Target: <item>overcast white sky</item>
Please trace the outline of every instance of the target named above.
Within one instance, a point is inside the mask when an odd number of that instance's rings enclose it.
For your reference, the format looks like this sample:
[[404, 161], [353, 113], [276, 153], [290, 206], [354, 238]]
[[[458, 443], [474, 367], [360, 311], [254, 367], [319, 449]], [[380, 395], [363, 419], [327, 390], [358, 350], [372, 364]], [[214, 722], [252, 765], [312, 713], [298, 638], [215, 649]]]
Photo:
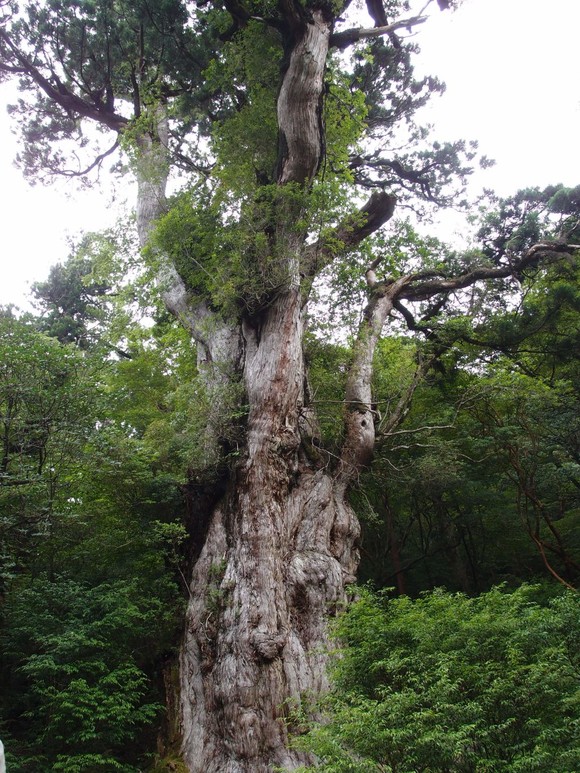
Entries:
[[[580, 184], [580, 60], [578, 42], [580, 26], [580, 1], [571, 0], [467, 0], [456, 13], [433, 13], [433, 18], [419, 29], [418, 37], [422, 50], [421, 69], [447, 82], [447, 94], [435, 100], [428, 112], [428, 120], [435, 124], [440, 139], [478, 139], [482, 152], [496, 160], [496, 166], [477, 176], [478, 187], [492, 187], [506, 195], [521, 187], [562, 182], [568, 185]], [[23, 305], [30, 282], [45, 278], [51, 265], [68, 257], [67, 239], [81, 231], [99, 230], [114, 221], [120, 204], [111, 202], [110, 191], [78, 191], [73, 184], [60, 183], [49, 188], [30, 188], [12, 164], [17, 148], [3, 104], [9, 99], [6, 90], [0, 92], [0, 227], [0, 303]]]

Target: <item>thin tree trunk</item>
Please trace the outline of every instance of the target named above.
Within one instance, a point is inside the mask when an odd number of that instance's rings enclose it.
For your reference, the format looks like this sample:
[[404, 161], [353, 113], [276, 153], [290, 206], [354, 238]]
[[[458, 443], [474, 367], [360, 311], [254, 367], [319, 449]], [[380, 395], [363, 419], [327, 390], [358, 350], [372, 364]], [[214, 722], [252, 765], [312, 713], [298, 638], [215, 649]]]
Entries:
[[406, 595], [406, 590], [405, 575], [401, 560], [401, 549], [399, 537], [396, 526], [393, 511], [390, 503], [388, 494], [384, 494], [383, 503], [385, 510], [385, 520], [387, 535], [391, 551], [391, 557], [399, 595]]

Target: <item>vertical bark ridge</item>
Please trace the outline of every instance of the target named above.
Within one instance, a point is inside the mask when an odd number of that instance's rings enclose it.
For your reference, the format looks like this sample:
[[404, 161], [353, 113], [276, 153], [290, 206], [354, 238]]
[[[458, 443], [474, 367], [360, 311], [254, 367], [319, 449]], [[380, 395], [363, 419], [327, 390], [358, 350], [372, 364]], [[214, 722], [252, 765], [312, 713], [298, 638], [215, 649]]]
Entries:
[[[247, 450], [237, 470], [235, 486], [227, 502], [225, 514], [219, 511], [215, 514], [201, 559], [196, 563], [189, 611], [189, 636], [186, 638], [184, 673], [187, 682], [198, 675], [198, 687], [186, 697], [198, 703], [203, 693], [204, 707], [195, 711], [196, 730], [190, 729], [189, 741], [184, 746], [186, 759], [191, 770], [242, 771], [269, 769], [265, 760], [286, 755], [286, 727], [282, 721], [282, 705], [286, 695], [284, 671], [280, 655], [286, 643], [288, 624], [282, 556], [286, 545], [287, 501], [299, 439], [297, 406], [300, 400], [302, 376], [300, 305], [297, 291], [276, 299], [260, 324], [246, 324], [245, 382], [251, 412], [248, 417]], [[202, 622], [215, 614], [215, 631]], [[196, 739], [190, 733], [203, 732], [203, 738]], [[222, 740], [218, 751], [216, 739], [221, 736]], [[185, 706], [184, 718], [191, 707]]]
[[314, 177], [321, 161], [323, 145], [321, 117], [321, 100], [324, 74], [330, 39], [330, 24], [321, 10], [314, 10], [312, 14], [312, 23], [304, 24], [292, 48], [279, 95], [277, 109], [280, 144], [278, 171], [278, 183], [283, 184], [290, 182], [306, 183]]

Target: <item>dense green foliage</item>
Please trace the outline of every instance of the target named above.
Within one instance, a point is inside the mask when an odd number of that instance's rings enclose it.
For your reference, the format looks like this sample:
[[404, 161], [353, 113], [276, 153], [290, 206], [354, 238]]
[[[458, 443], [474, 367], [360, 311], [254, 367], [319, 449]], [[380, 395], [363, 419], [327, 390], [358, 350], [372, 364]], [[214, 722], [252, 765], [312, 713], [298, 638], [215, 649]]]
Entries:
[[310, 770], [340, 773], [443, 771], [454, 772], [493, 771], [497, 773], [539, 771], [568, 773], [580, 766], [580, 713], [578, 641], [580, 637], [580, 596], [570, 592], [550, 598], [539, 587], [523, 586], [510, 594], [500, 587], [474, 598], [437, 590], [414, 601], [407, 597], [391, 598], [362, 591], [359, 600], [340, 618], [335, 631], [342, 645], [333, 670], [334, 689], [325, 706], [328, 722], [312, 727], [300, 744], [316, 751], [320, 762]]
[[[483, 595], [472, 598], [440, 592], [419, 598], [376, 599], [365, 592], [336, 630], [346, 649], [338, 662], [328, 724], [312, 729], [307, 742], [321, 757], [321, 770], [572, 770], [576, 765], [577, 665], [572, 656], [577, 627], [577, 595], [565, 595], [548, 602], [535, 589], [487, 592], [494, 583], [506, 579], [512, 588], [538, 576], [576, 585], [580, 552], [577, 341], [579, 308], [575, 264], [565, 259], [522, 277], [526, 292], [517, 308], [488, 290], [477, 293], [474, 314], [431, 315], [421, 337], [398, 328], [376, 348], [374, 388], [379, 434], [377, 456], [352, 497], [364, 524], [361, 576], [415, 596], [437, 585]], [[133, 286], [124, 279], [131, 260], [114, 234], [86, 237], [70, 259], [34, 288], [41, 316], [20, 316], [6, 309], [0, 318], [2, 457], [0, 484], [1, 593], [0, 727], [13, 772], [138, 770], [153, 756], [154, 736], [164, 715], [162, 681], [171, 670], [188, 560], [200, 547], [199, 504], [235, 457], [243, 439], [244, 397], [237, 383], [229, 383], [219, 401], [209, 397], [189, 339], [157, 309], [137, 274]], [[315, 458], [338, 447], [343, 429], [341, 396], [353, 349], [320, 323], [306, 341], [311, 397], [322, 421], [310, 449]], [[211, 208], [196, 215], [188, 203], [187, 218], [176, 220], [195, 242], [199, 257], [220, 264]], [[414, 246], [434, 261], [440, 244], [420, 238], [408, 225], [392, 237], [393, 261], [411, 260]], [[351, 273], [334, 283], [336, 309], [346, 308]], [[212, 285], [216, 305], [233, 303], [237, 289]], [[531, 192], [524, 217], [539, 222], [538, 195]], [[175, 238], [174, 232], [170, 214], [158, 231], [157, 239]], [[502, 223], [487, 214], [483, 242]], [[210, 453], [207, 432], [220, 438], [220, 456]], [[542, 238], [553, 225], [549, 219], [531, 238]], [[143, 326], [137, 321], [143, 311], [154, 321]], [[398, 423], [388, 424], [401, 408]]]
[[94, 375], [74, 348], [62, 346], [55, 340], [37, 332], [32, 323], [19, 320], [9, 311], [0, 314], [0, 399], [2, 442], [2, 457], [0, 463], [0, 501], [2, 524], [2, 565], [0, 572], [2, 587], [19, 570], [35, 571], [41, 542], [49, 539], [52, 530], [51, 521], [57, 489], [62, 478], [75, 476], [79, 456], [90, 433], [91, 413], [94, 409]]
[[[114, 321], [95, 320], [90, 306], [83, 309], [74, 298], [87, 292], [77, 270], [79, 262], [75, 259], [52, 274], [45, 288], [64, 286], [67, 308], [78, 308], [78, 329], [91, 330], [83, 350], [37, 331], [46, 327], [46, 318], [17, 318], [8, 310], [0, 317], [2, 435], [3, 449], [0, 488], [1, 599], [0, 664], [0, 733], [6, 744], [10, 771], [61, 771], [136, 770], [144, 753], [154, 748], [154, 737], [164, 713], [163, 670], [174, 652], [184, 585], [178, 566], [184, 537], [186, 464], [158, 443], [156, 432], [148, 439], [150, 428], [170, 419], [169, 405], [179, 377], [194, 370], [190, 347], [181, 334], [163, 325], [149, 332], [136, 326], [124, 329], [124, 357], [101, 359], [114, 339]], [[60, 339], [58, 325], [50, 325], [51, 332]]]
[[[379, 345], [375, 359], [374, 393], [382, 436], [375, 461], [352, 498], [363, 521], [361, 577], [380, 587], [396, 585], [398, 593], [361, 591], [358, 600], [338, 619], [331, 696], [317, 708], [323, 716], [312, 724], [307, 703], [290, 718], [300, 746], [317, 754], [316, 770], [338, 773], [381, 771], [570, 771], [580, 767], [579, 639], [580, 601], [575, 588], [580, 574], [580, 491], [578, 338], [580, 309], [576, 262], [565, 259], [518, 277], [518, 285], [506, 283], [504, 296], [483, 287], [470, 295], [469, 314], [459, 304], [450, 317], [428, 311], [418, 325], [406, 310], [401, 313], [425, 339], [402, 332]], [[576, 191], [557, 188], [521, 192], [485, 215], [478, 236], [486, 260], [493, 262], [558, 232], [577, 242]], [[337, 384], [323, 376], [328, 367], [344, 370], [349, 348], [314, 342], [312, 378], [323, 418], [322, 428], [328, 440], [340, 433], [340, 412], [336, 409]], [[402, 261], [419, 238], [408, 229], [406, 243], [395, 236], [392, 245]], [[336, 308], [346, 307], [347, 292], [337, 284]], [[550, 586], [527, 585], [525, 581], [542, 577], [556, 581]], [[389, 420], [401, 408], [403, 419], [393, 426]], [[417, 244], [428, 253], [435, 243], [421, 240]], [[424, 589], [440, 586], [465, 593]]]
[[[143, 726], [149, 726], [160, 713], [159, 696], [145, 670], [164, 647], [168, 647], [168, 619], [172, 617], [171, 587], [161, 579], [145, 578], [148, 588], [146, 593], [136, 580], [109, 580], [98, 585], [81, 583], [63, 577], [52, 579], [42, 575], [33, 583], [14, 589], [4, 611], [6, 630], [3, 640], [5, 666], [9, 672], [3, 687], [12, 698], [8, 713], [26, 720], [26, 744], [20, 747], [21, 757], [10, 765], [12, 770], [51, 770], [72, 773], [93, 770], [135, 770], [126, 760], [132, 757], [132, 747]], [[22, 730], [15, 737], [22, 743]]]
[[[545, 603], [534, 589], [486, 593], [493, 583], [506, 579], [513, 588], [537, 576], [575, 585], [580, 553], [577, 336], [579, 308], [575, 264], [561, 261], [521, 278], [527, 289], [518, 308], [483, 290], [476, 297], [477, 313], [429, 319], [424, 341], [399, 329], [376, 349], [374, 389], [380, 437], [376, 459], [352, 497], [364, 524], [361, 577], [414, 595], [438, 585], [483, 595], [474, 598], [440, 593], [417, 600], [377, 600], [365, 594], [337, 631], [348, 650], [338, 662], [330, 723], [312, 731], [310, 741], [328, 770], [453, 770], [573, 770], [574, 674], [563, 653], [577, 631], [572, 594]], [[0, 486], [2, 560], [1, 725], [12, 771], [136, 770], [153, 747], [153, 735], [163, 716], [162, 672], [171, 664], [188, 556], [200, 548], [199, 499], [235, 458], [243, 433], [243, 393], [209, 399], [188, 338], [157, 309], [138, 284], [126, 285], [122, 249], [111, 234], [85, 238], [75, 254], [34, 289], [42, 316], [20, 318], [6, 310], [0, 319], [2, 432], [3, 450]], [[306, 341], [312, 399], [320, 417], [320, 434], [309, 451], [316, 457], [339, 446], [342, 430], [342, 390], [353, 351], [318, 325]], [[220, 262], [209, 209], [198, 215], [190, 234], [207, 260]], [[411, 259], [413, 239], [427, 258], [440, 247], [405, 228], [391, 240], [398, 261]], [[206, 432], [216, 435], [228, 453], [213, 458]], [[136, 298], [156, 323], [140, 326]], [[237, 291], [213, 286], [216, 302]], [[335, 305], [347, 304], [347, 274]], [[167, 219], [156, 238], [174, 238]], [[484, 241], [498, 224], [488, 215]], [[400, 408], [400, 422], [388, 424]]]
[[[426, 588], [440, 585], [474, 594], [502, 581], [517, 583], [550, 573], [557, 581], [575, 586], [580, 574], [580, 456], [578, 442], [578, 337], [580, 328], [577, 261], [567, 258], [554, 260], [543, 267], [531, 266], [517, 278], [505, 279], [501, 286], [484, 284], [443, 299], [446, 306], [426, 300], [419, 309], [400, 305], [390, 322], [390, 337], [379, 342], [374, 359], [373, 395], [378, 437], [375, 460], [352, 497], [363, 524], [360, 578], [414, 595]], [[535, 240], [550, 240], [561, 234], [571, 242], [578, 241], [578, 214], [573, 208], [577, 190], [560, 187], [522, 191], [485, 209], [473, 246], [460, 260], [496, 262], [508, 252], [528, 249]], [[348, 345], [336, 343], [336, 333], [354, 320], [355, 300], [364, 294], [359, 267], [345, 264], [328, 288], [330, 316], [319, 315], [312, 323], [317, 334], [307, 341], [313, 399], [321, 419], [322, 443], [337, 448], [342, 430], [341, 394], [353, 351]], [[407, 222], [381, 242], [394, 262], [385, 266], [386, 274], [397, 266], [409, 266], [418, 254], [435, 273], [459, 260], [457, 253], [434, 239], [422, 237]], [[507, 224], [515, 237], [508, 247]]]

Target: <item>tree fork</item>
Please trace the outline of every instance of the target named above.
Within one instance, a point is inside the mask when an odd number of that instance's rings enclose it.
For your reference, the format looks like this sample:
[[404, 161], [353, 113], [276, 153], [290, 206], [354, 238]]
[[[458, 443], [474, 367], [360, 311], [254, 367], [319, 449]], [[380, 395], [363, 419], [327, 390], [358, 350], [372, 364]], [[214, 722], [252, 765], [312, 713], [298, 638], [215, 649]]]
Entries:
[[[358, 523], [345, 498], [346, 486], [337, 487], [326, 470], [318, 468], [302, 450], [301, 420], [305, 401], [305, 370], [302, 347], [302, 302], [299, 271], [304, 251], [304, 235], [295, 233], [296, 214], [291, 207], [280, 207], [276, 241], [287, 261], [288, 289], [278, 294], [256, 319], [248, 318], [244, 324], [244, 382], [249, 408], [245, 452], [235, 471], [228, 495], [214, 512], [203, 551], [194, 569], [181, 665], [182, 681], [183, 756], [191, 772], [265, 773], [277, 765], [293, 768], [305, 761], [304, 756], [289, 748], [288, 717], [293, 704], [298, 706], [304, 694], [319, 695], [325, 686], [326, 616], [344, 598], [345, 584], [354, 580]], [[294, 39], [278, 98], [279, 151], [278, 184], [295, 183], [307, 187], [319, 167], [323, 149], [320, 103], [331, 26], [320, 10], [313, 11], [311, 21], [305, 23], [292, 4], [285, 8]]]
[[[283, 266], [283, 281], [267, 297], [257, 314], [229, 321], [214, 311], [207, 297], [192, 292], [167, 256], [161, 256], [163, 298], [168, 308], [191, 333], [198, 346], [199, 373], [212, 399], [231, 375], [241, 378], [249, 407], [245, 443], [223, 489], [197, 501], [202, 513], [193, 563], [179, 675], [181, 750], [190, 773], [270, 773], [275, 766], [297, 767], [305, 758], [289, 746], [293, 707], [305, 695], [318, 696], [326, 687], [326, 620], [345, 599], [347, 585], [355, 580], [359, 525], [346, 497], [361, 471], [371, 462], [376, 440], [376, 413], [373, 409], [371, 383], [373, 357], [383, 325], [393, 308], [405, 309], [399, 301], [419, 301], [450, 294], [480, 280], [499, 279], [570, 252], [570, 246], [538, 245], [514, 265], [482, 266], [454, 278], [429, 271], [382, 282], [376, 279], [380, 256], [367, 269], [368, 301], [347, 376], [344, 443], [337, 459], [311, 453], [316, 418], [308, 399], [302, 342], [304, 297], [311, 280], [337, 257], [354, 249], [393, 215], [397, 198], [386, 191], [396, 162], [422, 197], [435, 200], [418, 175], [409, 175], [397, 160], [376, 158], [371, 184], [378, 187], [358, 213], [346, 217], [326, 239], [306, 247], [307, 225], [301, 224], [304, 211], [290, 185], [307, 195], [325, 153], [321, 113], [325, 68], [330, 48], [344, 49], [361, 40], [394, 35], [398, 29], [423, 23], [421, 16], [388, 25], [384, 8], [370, 2], [377, 28], [333, 32], [339, 9], [327, 3], [313, 5], [295, 0], [278, 0], [273, 21], [252, 17], [237, 0], [225, 1], [234, 25], [229, 32], [202, 40], [211, 50], [186, 77], [197, 52], [174, 68], [163, 52], [171, 49], [171, 36], [164, 36], [161, 48], [149, 57], [156, 65], [147, 69], [143, 24], [139, 23], [140, 47], [119, 63], [150, 77], [160, 100], [181, 94], [192, 97], [211, 61], [220, 66], [223, 50], [215, 39], [226, 40], [253, 19], [282, 31], [285, 57], [276, 109], [279, 143], [276, 178], [281, 196], [276, 203], [273, 255]], [[87, 117], [121, 135], [131, 119], [114, 113], [113, 81], [108, 71], [106, 101], [55, 79], [34, 53], [39, 38], [23, 57], [10, 38], [0, 37], [3, 72], [26, 75], [68, 118]], [[157, 124], [137, 142], [138, 226], [141, 245], [147, 243], [155, 220], [164, 212], [168, 162], [167, 125], [160, 105]], [[119, 98], [133, 97], [133, 118], [143, 117], [143, 81], [133, 70], [132, 89], [118, 81]], [[386, 429], [391, 431], [407, 409], [412, 390], [403, 397]], [[214, 24], [199, 2], [200, 22]], [[190, 37], [179, 38], [179, 51], [189, 49]], [[409, 97], [409, 87], [401, 81], [401, 95]], [[55, 62], [59, 59], [60, 40], [56, 41]], [[203, 441], [218, 443], [208, 432]], [[261, 237], [265, 230], [253, 221]]]

